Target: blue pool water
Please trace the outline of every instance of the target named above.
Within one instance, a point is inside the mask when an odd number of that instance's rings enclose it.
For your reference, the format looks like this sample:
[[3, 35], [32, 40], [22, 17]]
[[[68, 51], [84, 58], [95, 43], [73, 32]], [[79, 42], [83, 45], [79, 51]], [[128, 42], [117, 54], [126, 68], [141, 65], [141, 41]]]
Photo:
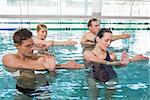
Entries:
[[[85, 68], [83, 69], [60, 69], [56, 70], [56, 75], [54, 76], [49, 76], [48, 74], [48, 78], [49, 86], [42, 88], [45, 92], [42, 94], [37, 96], [35, 95], [32, 99], [35, 100], [37, 99], [48, 100], [51, 98], [51, 100], [89, 100], [90, 96], [92, 96], [93, 98], [90, 100], [149, 100], [150, 98], [150, 62], [148, 61], [138, 61], [140, 62], [135, 62], [131, 63], [127, 66], [122, 68], [115, 68], [116, 73], [117, 71], [118, 79], [118, 83], [115, 90], [110, 90], [106, 89], [104, 85], [101, 85], [97, 84], [97, 89], [98, 89], [97, 93], [96, 90], [91, 93], [89, 92], [90, 90], [89, 85], [87, 81], [87, 70], [89, 70]], [[4, 54], [12, 52], [16, 52], [16, 48], [15, 48], [13, 43], [12, 38], [13, 31], [2, 31], [0, 34], [0, 70], [0, 100], [29, 100], [32, 98], [29, 98], [20, 94], [16, 89], [16, 81], [10, 73], [5, 70], [1, 60]], [[149, 47], [150, 39], [150, 35], [148, 31], [135, 31], [131, 30], [133, 31], [128, 31], [131, 35], [131, 39], [119, 40], [113, 42], [110, 49], [116, 53], [119, 59], [121, 53], [124, 49], [127, 50], [129, 55], [132, 56], [136, 54], [142, 54], [146, 55], [150, 58], [150, 45]], [[83, 63], [82, 49], [80, 44], [73, 46], [60, 46], [49, 48], [49, 49], [55, 56], [57, 60], [57, 63], [64, 63], [71, 59], [75, 60], [79, 63]], [[82, 35], [85, 31], [49, 31], [48, 38], [49, 39], [67, 39], [71, 37], [79, 42]], [[117, 34], [123, 31], [112, 31]], [[98, 93], [98, 98], [94, 98], [96, 93], [97, 95]], [[51, 92], [46, 92], [49, 91]]]

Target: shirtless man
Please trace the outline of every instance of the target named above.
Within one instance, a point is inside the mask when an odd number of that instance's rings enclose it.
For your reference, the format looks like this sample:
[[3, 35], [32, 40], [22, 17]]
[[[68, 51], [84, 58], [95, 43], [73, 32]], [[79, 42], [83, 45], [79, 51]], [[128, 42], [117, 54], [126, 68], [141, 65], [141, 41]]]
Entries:
[[[84, 47], [84, 51], [86, 49], [92, 50], [94, 47], [95, 46], [94, 39], [95, 38], [97, 33], [100, 29], [100, 28], [99, 24], [98, 19], [94, 18], [91, 18], [88, 22], [87, 26], [89, 30], [89, 32], [86, 32], [81, 39], [81, 43]], [[131, 36], [128, 34], [123, 34], [119, 35], [113, 35], [112, 41], [116, 40], [121, 39], [129, 38]]]
[[50, 71], [54, 71], [56, 67], [57, 68], [75, 68], [82, 67], [82, 65], [78, 64], [73, 61], [69, 61], [68, 63], [64, 64], [56, 64], [54, 56], [50, 55], [51, 54], [41, 55], [35, 54], [33, 53], [34, 47], [34, 42], [32, 38], [32, 32], [30, 30], [26, 29], [19, 29], [14, 33], [13, 38], [15, 45], [18, 51], [17, 53], [12, 54], [8, 54], [4, 55], [3, 59], [2, 60], [4, 65], [7, 67], [15, 68], [20, 69], [26, 69], [37, 70], [41, 70], [48, 69]]
[[[41, 74], [36, 74], [37, 71], [46, 70], [46, 72], [48, 72], [47, 70], [52, 71], [54, 72], [56, 68], [81, 68], [84, 66], [81, 64], [77, 64], [76, 62], [72, 61], [70, 61], [64, 64], [56, 64], [56, 62], [54, 56], [47, 53], [48, 54], [35, 54], [33, 53], [34, 47], [34, 42], [32, 38], [32, 33], [30, 30], [26, 29], [19, 29], [14, 33], [13, 38], [15, 45], [17, 49], [17, 53], [12, 53], [4, 55], [2, 61], [5, 66], [6, 70], [7, 70], [14, 75], [17, 81], [16, 85], [16, 89], [24, 94], [28, 97], [32, 97], [32, 93], [38, 92], [37, 89], [44, 86], [48, 86], [48, 82], [46, 79], [45, 75]], [[18, 73], [16, 77], [15, 74], [15, 73]], [[41, 90], [40, 93], [42, 92]], [[50, 73], [52, 73], [51, 71]]]

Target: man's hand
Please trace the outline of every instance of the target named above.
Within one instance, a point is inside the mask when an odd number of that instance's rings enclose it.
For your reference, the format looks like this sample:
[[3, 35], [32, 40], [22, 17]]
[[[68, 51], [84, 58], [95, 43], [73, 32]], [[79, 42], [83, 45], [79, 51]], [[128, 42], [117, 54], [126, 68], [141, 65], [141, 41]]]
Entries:
[[44, 65], [44, 67], [48, 69], [50, 71], [55, 71], [56, 62], [54, 56], [50, 55], [46, 54], [48, 55], [44, 55], [38, 59], [38, 62]]
[[123, 39], [130, 38], [130, 34], [124, 33], [122, 34], [121, 35], [122, 40]]

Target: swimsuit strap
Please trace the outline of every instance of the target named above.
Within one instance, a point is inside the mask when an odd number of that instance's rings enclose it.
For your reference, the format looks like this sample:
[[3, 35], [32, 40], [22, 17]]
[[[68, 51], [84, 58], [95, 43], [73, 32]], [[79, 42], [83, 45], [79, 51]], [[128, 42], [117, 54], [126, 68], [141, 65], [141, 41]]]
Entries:
[[106, 56], [105, 60], [107, 61], [111, 61], [111, 59], [108, 51], [106, 51]]

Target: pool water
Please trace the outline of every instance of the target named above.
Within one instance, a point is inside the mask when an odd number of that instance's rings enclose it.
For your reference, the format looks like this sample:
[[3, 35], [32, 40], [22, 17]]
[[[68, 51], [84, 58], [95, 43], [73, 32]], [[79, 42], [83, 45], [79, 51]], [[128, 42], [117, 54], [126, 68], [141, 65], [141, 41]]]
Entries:
[[[78, 69], [58, 69], [56, 70], [56, 74], [51, 76], [46, 74], [49, 84], [50, 85], [40, 89], [46, 91], [42, 93], [42, 94], [33, 96], [33, 98], [30, 98], [23, 95], [19, 92], [17, 91], [16, 86], [16, 81], [10, 73], [6, 71], [4, 66], [2, 65], [2, 61], [0, 61], [0, 100], [35, 100], [39, 99], [44, 100], [96, 100], [149, 100], [150, 94], [150, 73], [150, 62], [148, 61], [144, 61], [134, 62], [129, 64], [125, 67], [119, 68], [114, 68], [118, 76], [118, 82], [114, 89], [109, 89], [105, 88], [105, 85], [101, 85], [97, 83], [96, 84], [97, 88], [92, 91], [89, 87], [87, 75], [88, 68]], [[122, 40], [118, 40], [112, 43], [110, 50], [114, 51], [117, 55], [119, 59], [121, 55], [121, 53], [125, 48], [130, 56], [132, 56], [136, 54], [142, 54], [146, 55], [150, 58], [150, 45], [149, 47], [150, 40], [150, 36], [149, 32], [145, 30], [146, 31], [127, 31], [131, 34], [131, 38], [129, 39]], [[49, 52], [50, 50], [55, 56], [57, 60], [57, 63], [64, 63], [72, 59], [79, 63], [84, 63], [83, 58], [82, 52], [82, 48], [80, 44], [73, 46], [58, 46], [49, 48]], [[2, 60], [3, 55], [7, 53], [14, 52], [16, 52], [16, 48], [14, 46], [12, 38], [13, 31], [8, 31], [10, 32], [5, 31], [7, 32], [1, 32], [0, 35], [0, 56], [0, 60]], [[85, 31], [49, 31], [48, 38], [46, 39], [67, 39], [71, 37], [79, 42], [82, 35]], [[118, 34], [122, 31], [113, 31], [114, 33]]]

